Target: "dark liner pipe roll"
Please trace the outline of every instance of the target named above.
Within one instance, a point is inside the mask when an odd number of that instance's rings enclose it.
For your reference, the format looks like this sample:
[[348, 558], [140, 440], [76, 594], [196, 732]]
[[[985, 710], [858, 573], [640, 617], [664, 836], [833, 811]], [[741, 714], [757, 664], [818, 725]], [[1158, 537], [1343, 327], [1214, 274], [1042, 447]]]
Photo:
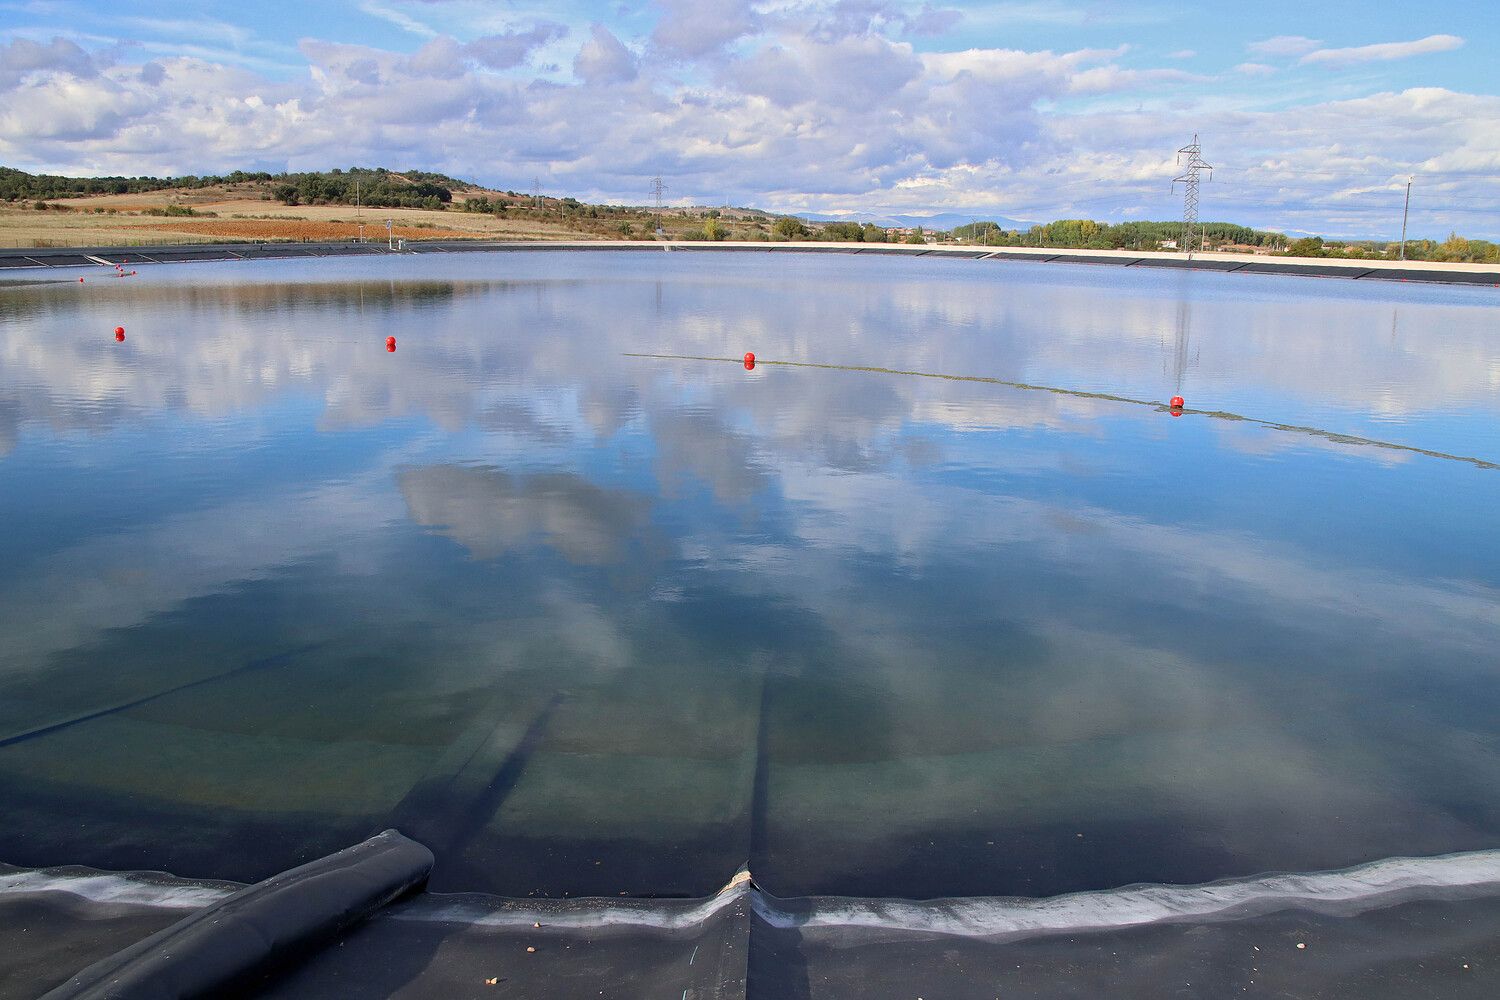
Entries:
[[121, 1000], [206, 997], [234, 991], [299, 959], [384, 906], [424, 885], [435, 861], [430, 849], [389, 829], [353, 847], [293, 869], [246, 888], [85, 969], [45, 995], [43, 1000]]

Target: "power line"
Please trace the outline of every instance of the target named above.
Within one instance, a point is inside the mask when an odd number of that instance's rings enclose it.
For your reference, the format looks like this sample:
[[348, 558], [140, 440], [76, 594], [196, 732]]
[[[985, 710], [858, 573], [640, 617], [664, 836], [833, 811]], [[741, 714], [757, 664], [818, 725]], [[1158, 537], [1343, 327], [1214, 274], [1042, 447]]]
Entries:
[[1448, 177], [1482, 182], [1500, 180], [1500, 175], [1489, 173], [1454, 171], [1433, 171], [1409, 168], [1393, 168], [1389, 170], [1374, 169], [1358, 170], [1311, 170], [1274, 166], [1261, 165], [1252, 167], [1222, 166], [1217, 169], [1221, 171], [1250, 174], [1264, 173], [1341, 178], [1358, 178], [1365, 177], [1392, 180], [1404, 174], [1434, 178]]
[[[1216, 197], [1216, 203], [1226, 207], [1249, 207], [1266, 211], [1299, 212], [1316, 208], [1367, 211], [1386, 204], [1391, 193], [1403, 193], [1402, 183], [1391, 173], [1381, 171], [1310, 170], [1266, 166], [1213, 168], [1202, 161], [1199, 135], [1195, 135], [1194, 144], [1179, 151], [1178, 162], [1186, 171], [1172, 183], [1185, 182], [1200, 170], [1228, 169], [1246, 176], [1247, 183], [1234, 193]], [[1127, 186], [1104, 194], [1089, 194], [1087, 188], [1099, 189], [1100, 178], [1076, 177], [1049, 188], [1046, 199], [998, 206], [995, 212], [1010, 215], [1060, 213], [1103, 203], [1132, 203], [1148, 212], [1159, 204], [1156, 196], [1140, 186]], [[1449, 213], [1457, 215], [1492, 215], [1496, 202], [1486, 197], [1465, 197], [1453, 189], [1480, 192], [1500, 180], [1500, 175], [1464, 172], [1414, 170], [1410, 176], [1428, 181], [1422, 208], [1429, 218]], [[1306, 192], [1277, 174], [1334, 178], [1356, 183], [1363, 177], [1385, 182], [1363, 186], [1353, 191]], [[1183, 236], [1184, 250], [1198, 251], [1204, 235], [1200, 226]], [[1188, 201], [1198, 204], [1189, 190], [1184, 199], [1184, 225], [1188, 229]], [[1194, 146], [1198, 151], [1198, 171], [1191, 168]], [[1089, 195], [1081, 198], [1067, 197], [1072, 191]], [[1267, 193], [1260, 196], [1244, 188], [1261, 189]]]

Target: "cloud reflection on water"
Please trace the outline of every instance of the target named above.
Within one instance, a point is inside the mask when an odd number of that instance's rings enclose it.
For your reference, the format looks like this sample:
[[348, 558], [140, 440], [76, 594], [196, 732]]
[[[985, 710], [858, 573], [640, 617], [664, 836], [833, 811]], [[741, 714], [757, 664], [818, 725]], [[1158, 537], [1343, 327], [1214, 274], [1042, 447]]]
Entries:
[[[531, 721], [510, 684], [525, 672], [529, 698], [565, 693], [554, 726], [482, 836], [551, 838], [560, 868], [617, 836], [715, 843], [753, 802], [756, 767], [769, 767], [766, 871], [792, 888], [866, 890], [899, 874], [904, 891], [1053, 891], [1095, 880], [1172, 877], [1173, 852], [1129, 845], [1175, 829], [1184, 873], [1352, 863], [1364, 852], [1458, 849], [1500, 834], [1496, 749], [1483, 745], [1480, 708], [1500, 704], [1497, 539], [1489, 523], [1500, 475], [1432, 458], [1412, 458], [1096, 400], [892, 375], [624, 358], [629, 353], [764, 357], [982, 375], [1158, 399], [1183, 367], [1191, 398], [1278, 419], [1473, 453], [1498, 414], [1500, 338], [1471, 290], [1350, 291], [1325, 284], [1068, 270], [978, 269], [958, 262], [677, 260], [526, 257], [405, 262], [421, 280], [373, 281], [351, 261], [347, 281], [311, 281], [291, 267], [162, 271], [165, 280], [86, 298], [58, 288], [7, 292], [0, 341], [0, 430], [26, 511], [42, 512], [66, 465], [87, 495], [132, 501], [129, 522], [104, 529], [64, 514], [0, 576], [6, 656], [0, 683], [37, 698], [37, 677], [82, 677], [129, 652], [139, 690], [158, 682], [146, 644], [180, 632], [197, 601], [220, 597], [254, 620], [250, 597], [304, 610], [268, 617], [268, 640], [311, 628], [299, 615], [347, 619], [319, 634], [344, 635], [379, 613], [383, 635], [421, 635], [436, 647], [375, 668], [337, 650], [287, 682], [318, 705], [354, 675], [363, 696], [385, 707], [357, 738], [399, 748], [400, 773], [441, 763], [495, 704], [519, 730]], [[1066, 861], [1053, 837], [1092, 823], [1101, 852]], [[1192, 365], [1175, 364], [1181, 295], [1191, 295]], [[409, 750], [402, 698], [418, 705], [425, 750]], [[128, 311], [132, 335], [122, 351], [96, 333]], [[359, 809], [380, 809], [389, 781], [362, 786]], [[1386, 295], [1403, 295], [1401, 334], [1392, 345]], [[222, 703], [227, 741], [256, 739]], [[119, 453], [145, 425], [157, 430], [137, 456]], [[321, 739], [352, 739], [353, 722], [334, 720]], [[754, 732], [764, 725], [771, 760], [756, 764]], [[131, 759], [146, 783], [154, 758], [138, 747]], [[547, 864], [517, 846], [519, 871]], [[998, 839], [1004, 863], [973, 853]], [[277, 460], [249, 469], [255, 448]]]
[[451, 466], [432, 466], [404, 469], [397, 476], [412, 521], [452, 538], [478, 559], [492, 559], [529, 544], [546, 543], [572, 562], [588, 565], [609, 565], [623, 560], [633, 541], [645, 533], [649, 504], [647, 497], [604, 490], [575, 475], [552, 472], [517, 478], [497, 469]]

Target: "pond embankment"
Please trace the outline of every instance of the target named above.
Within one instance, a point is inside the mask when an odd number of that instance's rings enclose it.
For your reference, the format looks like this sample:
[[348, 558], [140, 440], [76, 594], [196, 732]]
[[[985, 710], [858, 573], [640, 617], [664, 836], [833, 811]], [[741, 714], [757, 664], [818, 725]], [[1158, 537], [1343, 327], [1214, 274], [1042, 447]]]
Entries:
[[1008, 262], [1035, 262], [1197, 270], [1244, 274], [1283, 274], [1311, 277], [1475, 285], [1500, 287], [1500, 266], [1433, 262], [1274, 257], [1238, 254], [1144, 253], [1121, 251], [977, 247], [973, 246], [791, 242], [783, 243], [752, 242], [520, 241], [433, 240], [405, 242], [398, 250], [373, 242], [183, 244], [137, 248], [111, 247], [0, 248], [0, 270], [46, 267], [91, 267], [213, 260], [242, 260], [367, 255], [535, 251], [568, 252], [605, 251], [751, 253], [822, 253], [856, 255], [922, 256]]

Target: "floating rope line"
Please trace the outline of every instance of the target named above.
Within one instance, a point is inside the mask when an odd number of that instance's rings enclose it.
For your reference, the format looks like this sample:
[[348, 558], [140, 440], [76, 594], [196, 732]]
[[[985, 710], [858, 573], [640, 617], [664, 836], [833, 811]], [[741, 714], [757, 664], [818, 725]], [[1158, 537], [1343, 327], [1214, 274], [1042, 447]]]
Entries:
[[24, 730], [8, 734], [0, 733], [0, 748], [43, 737], [99, 718], [122, 713], [157, 700], [202, 686], [229, 679], [250, 672], [289, 665], [298, 655], [317, 649], [322, 644], [312, 644], [251, 661], [240, 666], [118, 703], [92, 708], [33, 726]]
[[[1476, 457], [1452, 454], [1424, 448], [1301, 425], [1288, 424], [1226, 411], [1171, 407], [1166, 403], [1107, 393], [1034, 384], [991, 377], [935, 373], [870, 366], [756, 359], [755, 365], [777, 366], [905, 376], [996, 385], [1027, 391], [1043, 392], [1070, 397], [1121, 403], [1147, 407], [1163, 412], [1199, 415], [1216, 419], [1247, 423], [1270, 429], [1321, 438], [1334, 443], [1373, 447], [1469, 464], [1481, 469], [1500, 470], [1500, 463]], [[643, 359], [743, 363], [741, 358], [625, 352], [622, 356]]]

